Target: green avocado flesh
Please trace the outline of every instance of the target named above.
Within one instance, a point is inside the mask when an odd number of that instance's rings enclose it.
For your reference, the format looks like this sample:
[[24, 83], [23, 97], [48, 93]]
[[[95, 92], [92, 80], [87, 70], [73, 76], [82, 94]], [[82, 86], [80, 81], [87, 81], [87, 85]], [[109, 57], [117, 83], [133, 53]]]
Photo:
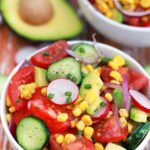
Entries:
[[49, 0], [51, 5], [53, 9], [53, 17], [47, 23], [40, 25], [32, 25], [25, 22], [18, 13], [19, 5], [20, 0], [1, 0], [1, 8], [2, 14], [4, 19], [7, 23], [15, 32], [24, 37], [30, 39], [34, 41], [44, 41], [53, 40], [66, 39], [71, 38], [76, 36], [81, 32], [83, 28], [82, 24], [72, 7], [64, 0]]

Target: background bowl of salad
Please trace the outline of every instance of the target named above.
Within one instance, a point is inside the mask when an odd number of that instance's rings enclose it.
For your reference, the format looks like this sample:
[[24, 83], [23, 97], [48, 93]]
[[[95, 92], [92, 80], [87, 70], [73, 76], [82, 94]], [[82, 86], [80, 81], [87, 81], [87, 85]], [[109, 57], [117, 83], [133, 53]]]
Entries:
[[[114, 5], [111, 0], [105, 0], [99, 1], [97, 0], [97, 4], [95, 0], [88, 0], [82, 1], [84, 0], [78, 0], [78, 2], [82, 10], [82, 11], [86, 18], [93, 27], [100, 33], [113, 41], [117, 42], [126, 46], [139, 47], [149, 47], [150, 45], [149, 38], [150, 40], [150, 33], [149, 20], [147, 17], [142, 17], [142, 19], [139, 19], [139, 17], [132, 17], [136, 15], [134, 14], [133, 16], [132, 12], [125, 11], [124, 14], [128, 13], [130, 14], [130, 17], [123, 17], [126, 15], [122, 15], [117, 9], [114, 9]], [[109, 8], [108, 4], [110, 1], [110, 5], [113, 5], [110, 11]], [[132, 3], [131, 8], [135, 6]], [[145, 1], [145, 3], [148, 2], [149, 4], [149, 1]], [[101, 11], [99, 10], [103, 10], [103, 14]], [[98, 3], [103, 3], [99, 5], [98, 4]], [[104, 14], [104, 12], [109, 12]], [[142, 15], [140, 14], [135, 14], [137, 15]], [[95, 3], [91, 3], [91, 1], [93, 2]], [[126, 5], [129, 6], [130, 8], [130, 5]], [[121, 7], [117, 6], [119, 7], [118, 9]], [[136, 1], [131, 1], [134, 2]]]
[[[19, 150], [26, 149], [47, 149], [47, 140], [50, 141], [48, 145], [53, 149], [61, 148], [71, 150], [73, 146], [80, 145], [80, 147], [74, 150], [78, 150], [86, 147], [87, 150], [93, 150], [97, 147], [106, 148], [106, 150], [110, 150], [120, 148], [124, 150], [123, 145], [112, 143], [119, 141], [123, 142], [129, 133], [129, 136], [125, 145], [133, 149], [140, 150], [144, 149], [150, 137], [150, 122], [147, 120], [150, 109], [149, 100], [141, 93], [147, 93], [146, 97], [149, 97], [149, 82], [150, 78], [140, 64], [131, 57], [123, 52], [110, 46], [96, 42], [82, 41], [72, 41], [68, 42], [64, 41], [60, 41], [41, 49], [18, 65], [11, 73], [4, 88], [1, 100], [1, 114], [2, 124], [7, 135], [14, 148]], [[86, 97], [82, 99], [87, 93], [91, 96], [90, 91], [94, 90], [94, 92], [98, 91], [98, 99], [99, 97], [99, 85], [104, 93], [103, 94], [107, 94], [113, 90], [113, 92], [122, 91], [128, 100], [128, 102], [121, 99], [122, 103], [112, 101], [110, 96], [103, 97], [104, 95], [99, 99], [93, 103], [89, 102]], [[118, 120], [118, 115], [127, 117], [126, 110], [132, 108], [133, 115], [130, 115], [131, 119], [137, 126], [132, 129], [132, 125], [127, 128], [126, 118]], [[129, 97], [129, 86], [123, 74], [126, 74], [127, 73], [128, 77], [132, 76], [132, 80], [130, 77], [130, 88], [132, 89]], [[71, 126], [76, 130], [70, 130], [71, 125], [71, 121], [77, 121], [75, 126]], [[96, 144], [88, 139], [93, 137], [98, 141]], [[135, 100], [131, 108], [130, 96]], [[70, 117], [69, 110], [71, 110], [71, 118], [66, 120], [66, 115]], [[58, 93], [65, 90], [67, 89], [63, 96]], [[83, 103], [87, 102], [87, 107], [81, 107]], [[125, 108], [120, 111], [120, 105]], [[114, 97], [117, 93], [112, 97], [117, 99], [121, 96]], [[57, 100], [56, 101], [55, 96], [62, 99]], [[122, 78], [117, 75], [122, 73]], [[48, 110], [48, 114], [42, 115]], [[81, 98], [78, 93], [80, 89]], [[102, 127], [104, 130], [97, 130]], [[103, 134], [96, 134], [103, 131]], [[111, 137], [107, 134], [111, 132]], [[53, 118], [56, 114], [57, 118]], [[101, 142], [105, 142], [102, 146]], [[48, 118], [51, 119], [49, 123]], [[105, 86], [102, 86], [103, 82]], [[104, 128], [108, 126], [108, 129]]]

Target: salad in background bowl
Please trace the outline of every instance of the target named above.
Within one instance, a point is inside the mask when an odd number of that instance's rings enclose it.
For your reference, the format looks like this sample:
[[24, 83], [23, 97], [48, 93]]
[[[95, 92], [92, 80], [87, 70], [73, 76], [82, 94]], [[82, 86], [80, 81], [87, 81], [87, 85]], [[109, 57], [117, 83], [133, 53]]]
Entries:
[[81, 41], [73, 41], [69, 42], [63, 41], [59, 41], [40, 50], [28, 58], [14, 69], [8, 79], [2, 95], [1, 104], [1, 113], [2, 123], [6, 133], [10, 141], [13, 145], [15, 149], [37, 150], [73, 150], [79, 150], [84, 148], [87, 150], [100, 150], [105, 148], [107, 150], [144, 149], [150, 137], [150, 124], [149, 120], [150, 104], [148, 92], [149, 92], [149, 77], [141, 66], [132, 58], [119, 50], [109, 46], [95, 42]]
[[[129, 4], [121, 5], [126, 2], [126, 0], [122, 1], [121, 2], [123, 3], [118, 3], [121, 1], [115, 0], [103, 0], [98, 1], [94, 0], [78, 0], [79, 5], [81, 8], [84, 15], [91, 25], [100, 33], [111, 40], [124, 45], [126, 46], [135, 47], [141, 47], [145, 48], [150, 46], [149, 40], [150, 38], [150, 28], [148, 27], [143, 27], [145, 26], [149, 26], [149, 15], [145, 17], [145, 14], [149, 14], [150, 13], [149, 6], [148, 8], [143, 10], [143, 9], [136, 12], [132, 10], [128, 10], [128, 7], [134, 9], [131, 7], [138, 7], [134, 5], [134, 3], [134, 1], [129, 1]], [[130, 2], [133, 2], [133, 3], [130, 7]], [[144, 2], [149, 4], [149, 1]], [[116, 3], [114, 5], [113, 1]], [[117, 6], [117, 8], [114, 7]]]

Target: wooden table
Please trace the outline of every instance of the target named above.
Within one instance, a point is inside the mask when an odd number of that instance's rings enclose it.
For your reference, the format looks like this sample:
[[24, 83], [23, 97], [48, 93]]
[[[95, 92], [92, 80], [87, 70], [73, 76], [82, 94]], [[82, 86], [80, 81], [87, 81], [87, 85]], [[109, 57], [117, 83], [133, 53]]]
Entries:
[[[23, 39], [12, 32], [5, 26], [7, 25], [2, 25], [4, 26], [0, 26], [0, 47], [1, 51], [0, 56], [0, 73], [9, 74], [12, 69], [14, 65], [10, 60], [14, 59], [14, 53], [20, 46], [25, 45], [32, 44], [30, 45], [34, 44], [30, 41]], [[150, 64], [150, 48], [143, 49], [135, 48], [131, 48], [120, 45], [109, 40], [104, 37], [95, 31], [86, 21], [82, 15], [82, 19], [84, 20], [85, 29], [84, 27], [84, 32], [78, 37], [75, 39], [92, 40], [92, 34], [95, 33], [96, 33], [97, 36], [96, 37], [98, 42], [100, 42], [108, 44], [118, 48], [126, 52], [130, 55], [132, 56], [139, 62], [143, 65], [145, 65]], [[1, 125], [0, 123], [0, 150], [12, 150], [11, 146], [9, 143]], [[6, 38], [6, 37], [10, 40], [10, 37], [16, 40], [14, 45], [14, 41], [13, 41], [12, 48], [10, 48], [10, 44], [12, 41], [9, 41], [11, 42], [5, 46], [3, 45], [7, 43], [2, 42], [3, 37]], [[79, 10], [77, 6], [76, 0], [72, 0], [71, 2], [77, 11]], [[5, 29], [4, 33], [2, 35], [3, 30], [1, 29]], [[8, 51], [10, 55], [8, 56], [7, 57], [8, 53], [7, 53]], [[150, 147], [146, 149], [149, 150], [150, 150]], [[3, 58], [2, 57], [1, 59], [2, 55], [4, 55]], [[2, 66], [6, 65], [5, 66], [5, 67]], [[9, 70], [7, 69], [10, 68]], [[10, 67], [11, 65], [11, 69]], [[37, 43], [36, 44], [37, 46]]]

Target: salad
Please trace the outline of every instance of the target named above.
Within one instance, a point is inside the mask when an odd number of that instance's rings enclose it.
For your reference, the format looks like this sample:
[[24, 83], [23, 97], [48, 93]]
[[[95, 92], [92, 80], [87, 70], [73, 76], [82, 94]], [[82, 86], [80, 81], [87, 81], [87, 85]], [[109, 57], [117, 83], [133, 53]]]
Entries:
[[117, 22], [133, 26], [142, 27], [150, 27], [150, 1], [148, 0], [90, 0], [90, 1], [97, 9], [98, 10], [107, 17]]
[[131, 68], [129, 62], [119, 55], [114, 56], [113, 58], [104, 56], [98, 49], [96, 42], [93, 45], [82, 42], [71, 46], [65, 41], [59, 41], [34, 54], [29, 61], [25, 61], [10, 81], [7, 91], [6, 105], [8, 111], [6, 117], [9, 127], [11, 133], [21, 147], [26, 150], [99, 150], [134, 150], [139, 145], [150, 130], [149, 114], [150, 112], [150, 101], [144, 91], [149, 81], [144, 75]]

